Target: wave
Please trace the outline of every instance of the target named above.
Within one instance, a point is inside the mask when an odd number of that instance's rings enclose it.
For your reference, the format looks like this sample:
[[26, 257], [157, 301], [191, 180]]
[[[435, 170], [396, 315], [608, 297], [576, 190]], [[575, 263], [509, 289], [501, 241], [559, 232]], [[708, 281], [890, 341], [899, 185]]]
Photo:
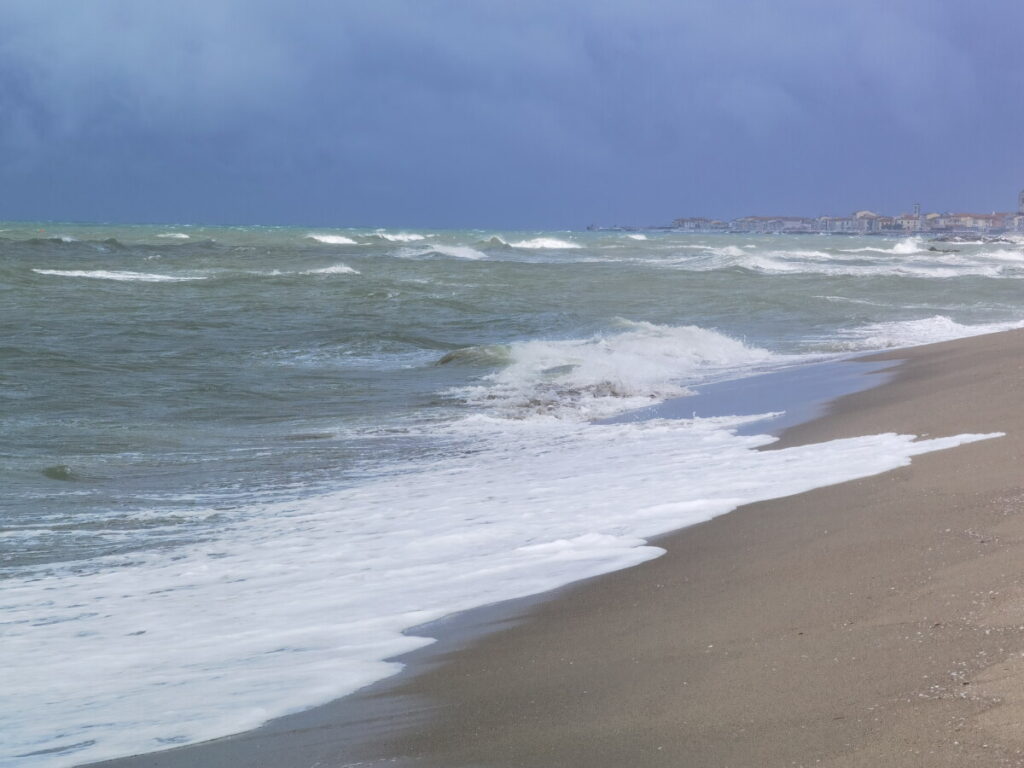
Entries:
[[478, 244], [485, 247], [500, 248], [507, 248], [511, 247], [509, 243], [499, 236], [495, 235], [478, 242]]
[[302, 274], [319, 274], [323, 275], [334, 274], [360, 274], [357, 270], [341, 263], [323, 268], [308, 270], [301, 273]]
[[166, 239], [189, 239], [190, 235], [183, 233], [173, 232], [168, 233], [161, 233], [156, 235], [157, 238]]
[[952, 254], [930, 253], [899, 259], [846, 259], [821, 251], [741, 251], [732, 246], [707, 250], [704, 254], [651, 264], [668, 268], [697, 271], [740, 269], [766, 275], [781, 275], [798, 274], [861, 277], [911, 277], [931, 279], [940, 279], [960, 277], [1020, 278], [1024, 269], [1024, 255], [1012, 252], [995, 252], [989, 259]]
[[517, 342], [498, 352], [494, 347], [476, 347], [447, 354], [440, 362], [470, 361], [505, 365], [502, 369], [483, 378], [480, 384], [451, 391], [469, 402], [515, 419], [541, 415], [573, 420], [601, 418], [688, 393], [685, 385], [725, 371], [764, 365], [784, 358], [720, 333], [695, 326], [665, 326], [642, 322], [620, 321], [625, 331], [586, 338], [557, 341], [540, 340]]
[[708, 252], [716, 256], [733, 257], [743, 257], [747, 255], [745, 251], [739, 247], [731, 245], [718, 248], [708, 248]]
[[1024, 321], [1012, 321], [977, 324], [962, 324], [944, 315], [936, 315], [920, 319], [871, 323], [838, 332], [828, 339], [819, 340], [820, 347], [832, 351], [858, 351], [915, 346], [1009, 330], [1024, 327]]
[[[269, 719], [333, 700], [398, 672], [403, 665], [389, 660], [431, 643], [416, 627], [466, 609], [539, 593], [655, 558], [665, 551], [647, 543], [651, 537], [716, 517], [747, 503], [786, 496], [908, 465], [914, 456], [998, 435], [962, 435], [915, 441], [912, 435], [880, 434], [772, 451], [758, 451], [773, 438], [733, 433], [741, 419], [669, 420], [623, 426], [478, 420], [455, 427], [475, 435], [474, 449], [447, 460], [410, 461], [401, 476], [369, 477], [355, 487], [284, 502], [251, 503], [219, 537], [167, 551], [161, 547], [132, 554], [129, 568], [113, 558], [93, 574], [60, 569], [17, 583], [5, 594], [4, 693], [0, 706], [8, 727], [0, 760], [30, 768], [79, 765], [128, 754], [138, 754], [248, 730]], [[60, 688], [39, 683], [42, 668]]]
[[649, 240], [647, 236], [643, 234], [629, 234], [625, 236], [630, 239], [640, 241], [644, 241]]
[[500, 365], [505, 365], [512, 362], [512, 350], [508, 345], [481, 345], [461, 348], [447, 353], [436, 361], [436, 365], [462, 364], [495, 366]]
[[314, 240], [321, 243], [335, 245], [357, 245], [358, 243], [354, 240], [346, 236], [336, 235], [308, 234], [305, 238]]
[[425, 240], [426, 236], [416, 233], [390, 233], [379, 231], [372, 235], [391, 242], [413, 242]]
[[902, 240], [897, 243], [891, 248], [869, 247], [850, 249], [840, 249], [840, 252], [847, 253], [860, 253], [867, 252], [884, 253], [900, 255], [909, 255], [918, 253], [927, 252], [920, 237], [910, 237]]
[[470, 260], [487, 259], [487, 254], [468, 246], [460, 245], [444, 245], [438, 244], [415, 248], [404, 248], [393, 254], [400, 258], [421, 258], [435, 255]]
[[177, 282], [201, 280], [207, 279], [202, 276], [176, 276], [128, 271], [86, 270], [64, 270], [35, 268], [31, 271], [40, 274], [67, 277], [77, 277], [128, 282]]
[[69, 244], [79, 242], [78, 239], [68, 236], [53, 236], [51, 237], [32, 237], [19, 241], [25, 244], [32, 245]]
[[532, 239], [508, 243], [511, 247], [527, 249], [578, 249], [582, 247], [578, 244], [570, 241], [547, 237], [539, 237]]

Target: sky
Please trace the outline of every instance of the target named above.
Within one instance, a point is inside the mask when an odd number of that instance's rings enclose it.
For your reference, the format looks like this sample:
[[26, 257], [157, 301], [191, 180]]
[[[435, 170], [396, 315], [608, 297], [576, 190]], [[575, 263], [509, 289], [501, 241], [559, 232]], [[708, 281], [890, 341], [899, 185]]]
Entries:
[[174, 0], [0, 0], [0, 219], [129, 222], [569, 229], [593, 224], [662, 224], [680, 216], [845, 215], [863, 207], [895, 215], [919, 201], [926, 211], [1012, 211], [1024, 180], [1024, 4], [1005, 0], [699, 0]]

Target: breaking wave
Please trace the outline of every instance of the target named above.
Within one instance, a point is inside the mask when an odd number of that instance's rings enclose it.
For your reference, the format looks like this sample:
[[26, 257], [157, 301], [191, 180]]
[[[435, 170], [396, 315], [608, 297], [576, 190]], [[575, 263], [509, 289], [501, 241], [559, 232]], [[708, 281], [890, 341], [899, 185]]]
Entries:
[[401, 258], [422, 258], [432, 256], [444, 256], [454, 258], [470, 260], [487, 259], [487, 254], [468, 246], [462, 245], [444, 245], [438, 244], [415, 248], [405, 248], [393, 254]]
[[686, 386], [718, 374], [782, 361], [783, 357], [717, 332], [695, 326], [666, 326], [643, 322], [621, 321], [623, 332], [596, 335], [589, 338], [554, 341], [538, 340], [519, 342], [503, 347], [474, 347], [447, 354], [440, 362], [470, 362], [503, 365], [502, 369], [483, 377], [480, 384], [451, 391], [475, 405], [484, 406], [504, 417], [521, 418], [540, 415], [572, 420], [601, 418], [688, 393]]
[[358, 244], [356, 241], [348, 237], [340, 235], [331, 235], [312, 234], [305, 236], [308, 238], [324, 244], [341, 245], [354, 245]]
[[849, 249], [842, 249], [841, 252], [846, 253], [858, 253], [867, 252], [884, 253], [900, 255], [910, 255], [927, 251], [919, 237], [909, 237], [900, 241], [890, 248], [868, 247]]
[[301, 274], [318, 274], [322, 275], [339, 274], [360, 274], [357, 270], [341, 263], [323, 268], [308, 270]]
[[416, 233], [390, 233], [378, 231], [373, 235], [390, 242], [413, 242], [425, 240], [426, 236]]
[[913, 320], [878, 322], [838, 331], [829, 338], [821, 340], [821, 347], [831, 351], [858, 351], [915, 346], [1009, 330], [1024, 327], [1024, 321], [975, 324], [962, 324], [944, 315], [935, 315], [931, 317]]
[[176, 282], [202, 280], [207, 278], [200, 276], [176, 276], [128, 271], [86, 270], [72, 270], [40, 269], [36, 268], [31, 271], [40, 274], [67, 277], [77, 277], [128, 282]]
[[548, 237], [539, 237], [532, 239], [508, 243], [512, 248], [533, 249], [578, 249], [582, 247], [578, 244], [570, 241]]

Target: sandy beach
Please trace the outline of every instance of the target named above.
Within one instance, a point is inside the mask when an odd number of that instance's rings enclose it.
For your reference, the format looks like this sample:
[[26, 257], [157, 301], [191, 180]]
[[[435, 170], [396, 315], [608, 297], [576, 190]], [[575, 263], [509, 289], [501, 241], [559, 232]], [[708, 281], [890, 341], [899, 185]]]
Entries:
[[[546, 600], [493, 613], [488, 620], [526, 611], [526, 616], [472, 642], [446, 644], [414, 673], [343, 701], [348, 713], [363, 711], [362, 723], [339, 728], [328, 706], [241, 736], [153, 755], [103, 763], [108, 766], [272, 766], [411, 765], [450, 768], [466, 766], [732, 766], [1024, 766], [1024, 480], [1019, 462], [1024, 450], [1024, 331], [1013, 331], [877, 355], [871, 359], [901, 361], [887, 384], [838, 399], [825, 417], [790, 428], [771, 449], [884, 431], [934, 436], [1005, 431], [1006, 436], [916, 457], [909, 466], [877, 476], [747, 507], [656, 541], [668, 553], [648, 563], [574, 585]], [[348, 737], [361, 730], [361, 745]]]

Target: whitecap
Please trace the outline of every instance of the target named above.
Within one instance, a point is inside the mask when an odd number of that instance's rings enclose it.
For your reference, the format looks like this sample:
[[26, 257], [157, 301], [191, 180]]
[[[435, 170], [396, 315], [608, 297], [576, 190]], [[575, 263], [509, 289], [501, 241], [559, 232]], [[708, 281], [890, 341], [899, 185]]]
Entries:
[[647, 405], [667, 398], [687, 394], [686, 383], [696, 383], [718, 373], [782, 362], [785, 358], [720, 333], [695, 326], [666, 326], [643, 322], [621, 321], [622, 331], [580, 339], [523, 341], [509, 345], [507, 366], [483, 378], [479, 384], [451, 391], [470, 402], [514, 419], [548, 415], [569, 420], [601, 418]]
[[189, 239], [190, 235], [183, 233], [173, 232], [168, 233], [161, 233], [156, 235], [157, 238], [170, 239]]
[[356, 270], [346, 265], [342, 264], [337, 264], [332, 266], [316, 269], [308, 270], [302, 273], [305, 274], [320, 274], [324, 275], [333, 274], [361, 274]]
[[309, 234], [306, 237], [321, 243], [336, 245], [354, 245], [358, 244], [356, 241], [348, 237], [340, 235]]
[[872, 323], [840, 331], [818, 342], [822, 348], [839, 351], [855, 351], [915, 346], [1009, 330], [1024, 327], [1024, 321], [1012, 321], [976, 324], [962, 324], [945, 315], [935, 315], [930, 317], [911, 320], [897, 320]]
[[570, 241], [547, 237], [539, 237], [532, 239], [508, 243], [513, 247], [527, 249], [578, 249], [582, 247], [578, 244]]
[[417, 248], [405, 248], [398, 251], [393, 255], [403, 258], [421, 258], [435, 255], [470, 260], [487, 259], [487, 254], [468, 246], [462, 245], [446, 245], [438, 244]]
[[390, 233], [379, 231], [374, 235], [390, 242], [413, 242], [425, 240], [426, 236], [416, 233]]
[[175, 282], [201, 280], [206, 278], [201, 276], [176, 276], [128, 271], [82, 270], [33, 269], [32, 271], [41, 274], [68, 277], [76, 277], [131, 282]]
[[625, 236], [630, 239], [640, 241], [644, 241], [648, 240], [647, 236], [643, 234], [629, 234]]

